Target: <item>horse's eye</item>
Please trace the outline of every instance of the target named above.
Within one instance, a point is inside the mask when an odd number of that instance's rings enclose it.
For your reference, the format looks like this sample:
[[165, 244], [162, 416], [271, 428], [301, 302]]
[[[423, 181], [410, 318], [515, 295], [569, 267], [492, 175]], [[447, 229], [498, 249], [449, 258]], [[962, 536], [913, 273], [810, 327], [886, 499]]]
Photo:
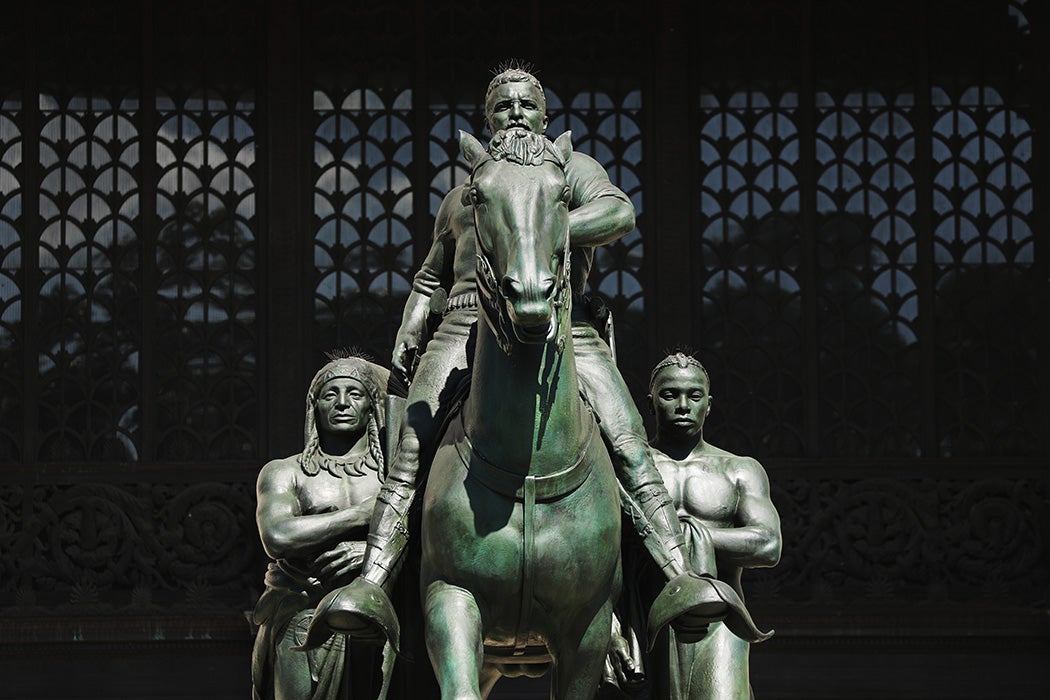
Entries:
[[570, 186], [566, 185], [561, 192], [560, 201], [567, 204], [571, 198], [571, 191]]
[[482, 194], [476, 186], [469, 189], [468, 196], [469, 200], [472, 204], [477, 205], [484, 203], [484, 198]]

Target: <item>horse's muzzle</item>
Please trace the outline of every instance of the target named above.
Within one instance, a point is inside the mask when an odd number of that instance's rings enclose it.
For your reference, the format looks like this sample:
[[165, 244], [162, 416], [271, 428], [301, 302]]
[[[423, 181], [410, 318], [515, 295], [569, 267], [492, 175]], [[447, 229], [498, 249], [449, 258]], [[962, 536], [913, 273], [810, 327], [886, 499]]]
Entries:
[[522, 325], [518, 323], [512, 324], [515, 336], [519, 342], [531, 344], [541, 344], [549, 341], [553, 336], [555, 329], [555, 322], [553, 316], [548, 316], [547, 322], [534, 325]]

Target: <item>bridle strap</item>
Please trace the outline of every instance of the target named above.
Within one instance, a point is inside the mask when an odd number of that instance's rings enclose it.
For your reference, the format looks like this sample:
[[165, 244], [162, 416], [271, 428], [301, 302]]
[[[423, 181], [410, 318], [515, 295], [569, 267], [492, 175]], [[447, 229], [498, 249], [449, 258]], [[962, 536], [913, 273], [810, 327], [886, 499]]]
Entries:
[[[504, 353], [510, 356], [513, 346], [513, 325], [507, 310], [508, 302], [499, 284], [481, 241], [477, 207], [472, 204], [472, 216], [475, 229], [475, 244], [478, 267], [479, 306], [483, 311], [482, 315]], [[567, 226], [563, 246], [563, 261], [556, 280], [557, 291], [554, 303], [558, 319], [558, 349], [563, 351], [565, 340], [565, 325], [571, 300], [570, 287], [570, 238], [569, 229]], [[471, 171], [467, 187], [473, 187], [475, 174], [483, 165], [493, 160], [489, 157], [479, 162]], [[556, 165], [564, 171], [564, 164], [558, 160], [544, 156], [544, 162]]]

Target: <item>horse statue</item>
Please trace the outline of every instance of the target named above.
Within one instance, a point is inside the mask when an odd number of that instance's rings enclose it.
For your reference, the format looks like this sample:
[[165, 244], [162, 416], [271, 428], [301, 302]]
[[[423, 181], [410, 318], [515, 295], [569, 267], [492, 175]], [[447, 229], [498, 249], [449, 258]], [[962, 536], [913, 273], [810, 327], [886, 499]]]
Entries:
[[554, 698], [593, 698], [610, 642], [612, 606], [620, 591], [620, 503], [616, 477], [593, 416], [580, 396], [571, 336], [569, 266], [569, 191], [562, 168], [573, 152], [568, 132], [554, 141], [523, 131], [502, 137], [517, 140], [494, 158], [473, 136], [460, 132], [461, 151], [472, 169], [465, 195], [473, 205], [477, 235], [479, 319], [470, 393], [434, 455], [422, 507], [422, 577], [427, 646], [444, 697], [486, 697], [501, 675], [539, 675], [551, 667]]

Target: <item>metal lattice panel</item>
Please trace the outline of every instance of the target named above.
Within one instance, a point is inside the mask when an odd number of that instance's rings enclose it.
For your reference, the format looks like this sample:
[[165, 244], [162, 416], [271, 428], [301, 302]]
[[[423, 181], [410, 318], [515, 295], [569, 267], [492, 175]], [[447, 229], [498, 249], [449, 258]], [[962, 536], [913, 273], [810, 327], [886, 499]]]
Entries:
[[418, 150], [411, 74], [412, 52], [405, 52], [404, 29], [412, 23], [410, 8], [394, 4], [369, 6], [319, 5], [309, 10], [312, 101], [309, 126], [312, 132], [311, 178], [312, 186], [310, 266], [312, 323], [308, 374], [313, 372], [327, 350], [351, 347], [388, 363], [398, 320], [415, 271], [419, 188], [416, 182]]
[[877, 475], [836, 479], [791, 473], [774, 477], [772, 497], [782, 518], [785, 547], [781, 563], [773, 569], [747, 571], [743, 579], [750, 600], [783, 600], [808, 601], [826, 605], [838, 601], [926, 601], [939, 604], [973, 597], [1034, 604], [1045, 602], [1050, 573], [1044, 532], [1050, 512], [1046, 479], [982, 477]]
[[[547, 105], [551, 118], [548, 132], [552, 137], [571, 130], [574, 150], [588, 154], [604, 166], [612, 181], [631, 198], [638, 218], [644, 220], [644, 202], [642, 182], [643, 148], [640, 124], [642, 117], [641, 92], [632, 91], [621, 97], [598, 91], [583, 91], [573, 95], [565, 105], [553, 92]], [[591, 291], [601, 295], [613, 312], [619, 367], [631, 387], [644, 388], [647, 382], [649, 349], [645, 313], [644, 279], [642, 275], [644, 260], [644, 232], [637, 228], [618, 241], [596, 248], [588, 284]]]
[[916, 214], [914, 100], [910, 94], [885, 95], [873, 90], [834, 97], [824, 92], [817, 95], [816, 159], [817, 163], [817, 261], [822, 370], [820, 378], [821, 450], [827, 454], [861, 456], [880, 455], [915, 456], [921, 453], [915, 402], [900, 402], [901, 395], [918, 395], [918, 302]]
[[[24, 459], [43, 462], [130, 462], [138, 459], [141, 445], [138, 408], [141, 400], [141, 376], [137, 353], [141, 345], [141, 280], [137, 272], [141, 252], [140, 129], [136, 122], [142, 112], [132, 62], [137, 56], [133, 17], [113, 6], [93, 8], [59, 0], [30, 13], [30, 26], [40, 31], [46, 24], [48, 10], [63, 19], [32, 40], [36, 59], [33, 68], [38, 80], [22, 114], [31, 179], [32, 199], [27, 199], [23, 230], [26, 249], [34, 249], [23, 290], [33, 309], [25, 319], [33, 325], [31, 344], [24, 350], [34, 356], [35, 382], [27, 401], [27, 419], [34, 423], [33, 444], [28, 445]], [[77, 37], [96, 34], [112, 38], [92, 46]]]
[[1036, 343], [1026, 319], [1039, 317], [1033, 278], [1034, 238], [1030, 221], [1033, 203], [1031, 175], [1032, 131], [1025, 117], [1003, 102], [1002, 96], [991, 86], [974, 86], [953, 94], [939, 88], [934, 91], [933, 161], [934, 253], [936, 282], [938, 371], [937, 376], [939, 453], [944, 456], [989, 454], [1000, 450], [1010, 454], [1029, 454], [1038, 442], [1035, 399], [1019, 400], [1038, 368], [1032, 350]]
[[211, 91], [184, 96], [162, 95], [158, 101], [157, 159], [158, 163], [157, 210], [160, 228], [157, 240], [156, 265], [159, 278], [157, 368], [159, 416], [158, 457], [168, 459], [252, 457], [256, 454], [259, 401], [256, 309], [257, 273], [256, 209], [254, 104], [250, 95], [225, 95]]
[[717, 380], [713, 392], [719, 399], [720, 422], [742, 432], [726, 436], [725, 442], [763, 454], [800, 455], [803, 451], [803, 428], [800, 319], [799, 222], [800, 197], [798, 173], [799, 139], [797, 119], [798, 93], [770, 94], [754, 89], [725, 94], [705, 93], [701, 100], [701, 119], [698, 126], [703, 174], [698, 200], [702, 212], [701, 255], [705, 270], [702, 319], [703, 360]]
[[413, 210], [412, 169], [411, 90], [383, 94], [370, 89], [356, 89], [334, 95], [315, 91], [314, 107], [317, 123], [314, 133], [314, 265], [318, 278], [314, 292], [316, 336], [323, 347], [356, 346], [379, 358], [389, 356], [392, 320], [398, 318], [408, 294], [414, 269], [411, 221]]
[[24, 350], [22, 339], [22, 279], [23, 182], [20, 175], [23, 157], [23, 141], [19, 117], [21, 110], [20, 100], [10, 96], [0, 99], [0, 388], [0, 462], [14, 462], [20, 460], [22, 449], [22, 435], [19, 426], [24, 403], [23, 383], [19, 381]]
[[[253, 490], [247, 485], [204, 482], [190, 484], [173, 482], [169, 484], [89, 484], [0, 487], [0, 514], [8, 515], [12, 526], [1, 533], [0, 572], [4, 573], [0, 599], [28, 610], [49, 610], [94, 615], [118, 609], [128, 612], [156, 612], [157, 605], [191, 611], [230, 605], [246, 606], [252, 602], [250, 592], [258, 583], [258, 548], [243, 545], [255, 539]], [[31, 560], [16, 554], [33, 551]]]
[[38, 259], [42, 277], [39, 295], [40, 457], [43, 461], [75, 461], [90, 460], [135, 461], [138, 456], [138, 406], [140, 401], [137, 354], [141, 341], [137, 270], [141, 221], [137, 177], [139, 133], [135, 123], [138, 101], [72, 97], [61, 101], [41, 95], [40, 172], [40, 237]]

